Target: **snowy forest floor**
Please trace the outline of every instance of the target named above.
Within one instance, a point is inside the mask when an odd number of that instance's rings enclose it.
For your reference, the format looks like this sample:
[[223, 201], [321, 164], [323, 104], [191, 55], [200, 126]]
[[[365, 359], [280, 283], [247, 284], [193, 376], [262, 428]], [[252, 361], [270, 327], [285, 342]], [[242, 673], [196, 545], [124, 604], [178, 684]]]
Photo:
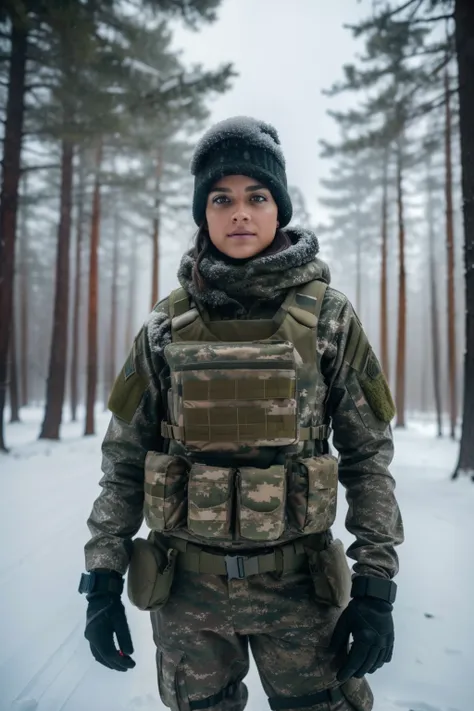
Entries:
[[[163, 708], [157, 693], [153, 643], [148, 615], [131, 607], [125, 599], [135, 647], [136, 669], [126, 674], [113, 673], [95, 662], [83, 637], [85, 600], [77, 592], [78, 580], [83, 568], [83, 546], [88, 537], [86, 520], [98, 489], [100, 473], [100, 443], [108, 421], [108, 414], [98, 414], [98, 436], [82, 438], [82, 424], [68, 423], [62, 427], [62, 442], [36, 441], [43, 412], [31, 408], [23, 413], [23, 424], [7, 425], [7, 440], [12, 453], [0, 456], [1, 487], [0, 508], [0, 534], [2, 542], [0, 561], [0, 711], [158, 711]], [[474, 707], [474, 678], [472, 661], [474, 568], [471, 544], [474, 540], [474, 484], [464, 479], [452, 483], [449, 478], [457, 458], [458, 444], [447, 439], [435, 440], [433, 424], [411, 421], [406, 431], [395, 431], [396, 453], [393, 472], [397, 480], [397, 493], [405, 524], [406, 542], [400, 549], [399, 591], [395, 608], [396, 644], [393, 662], [369, 678], [376, 698], [374, 711], [471, 711]], [[250, 690], [249, 711], [269, 708], [253, 664], [247, 680]], [[352, 537], [344, 530], [345, 502], [342, 491], [334, 532], [348, 546]]]

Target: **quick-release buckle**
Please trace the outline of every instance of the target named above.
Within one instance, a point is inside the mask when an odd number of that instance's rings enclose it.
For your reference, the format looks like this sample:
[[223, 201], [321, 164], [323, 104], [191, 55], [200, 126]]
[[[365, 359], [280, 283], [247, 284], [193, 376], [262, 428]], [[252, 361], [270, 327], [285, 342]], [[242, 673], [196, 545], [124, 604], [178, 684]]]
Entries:
[[82, 572], [79, 585], [78, 592], [82, 594], [85, 593], [90, 593], [92, 590], [95, 576], [91, 573], [87, 574]]
[[234, 556], [226, 555], [224, 559], [227, 575], [227, 580], [236, 579], [245, 579], [245, 558], [241, 556]]

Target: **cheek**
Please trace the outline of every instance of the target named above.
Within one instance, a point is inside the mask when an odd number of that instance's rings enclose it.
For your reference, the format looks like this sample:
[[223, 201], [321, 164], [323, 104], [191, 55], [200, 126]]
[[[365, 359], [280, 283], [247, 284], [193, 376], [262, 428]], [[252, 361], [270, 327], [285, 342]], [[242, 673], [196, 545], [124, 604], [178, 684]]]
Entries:
[[260, 226], [266, 231], [275, 231], [277, 226], [278, 212], [277, 207], [273, 205], [270, 205], [264, 209], [260, 211], [256, 219], [260, 224]]
[[221, 212], [210, 209], [209, 208], [206, 212], [206, 218], [209, 234], [211, 241], [215, 244], [222, 240], [226, 233], [226, 222], [225, 215]]

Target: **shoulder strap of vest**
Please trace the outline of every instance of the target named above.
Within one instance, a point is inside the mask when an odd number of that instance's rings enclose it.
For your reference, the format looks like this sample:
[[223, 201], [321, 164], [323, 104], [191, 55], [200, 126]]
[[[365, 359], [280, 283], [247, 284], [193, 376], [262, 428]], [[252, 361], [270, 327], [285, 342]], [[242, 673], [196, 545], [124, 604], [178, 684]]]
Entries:
[[287, 312], [296, 318], [297, 321], [310, 328], [315, 328], [318, 323], [323, 300], [327, 288], [327, 284], [321, 281], [315, 280], [300, 286], [291, 288], [280, 308], [283, 312]]
[[170, 293], [168, 300], [169, 308], [169, 314], [171, 321], [175, 316], [179, 316], [181, 315], [190, 309], [190, 303], [188, 295], [186, 291], [181, 287], [179, 287]]
[[305, 309], [313, 313], [318, 321], [320, 314], [323, 301], [328, 285], [320, 280], [314, 280], [297, 289], [295, 301], [296, 305], [300, 308]]

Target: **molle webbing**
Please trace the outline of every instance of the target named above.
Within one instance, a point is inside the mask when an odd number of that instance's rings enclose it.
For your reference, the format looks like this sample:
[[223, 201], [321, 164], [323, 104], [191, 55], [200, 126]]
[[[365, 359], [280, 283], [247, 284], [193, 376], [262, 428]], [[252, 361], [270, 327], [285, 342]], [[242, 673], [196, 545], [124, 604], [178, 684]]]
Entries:
[[[331, 434], [331, 428], [327, 425], [321, 425], [304, 428], [300, 428], [300, 441], [323, 441], [328, 439]], [[174, 439], [179, 441], [183, 440], [185, 435], [183, 427], [177, 426], [165, 422], [161, 422], [161, 435], [166, 439]]]
[[[320, 357], [317, 351], [317, 327], [322, 303], [327, 285], [319, 280], [289, 290], [284, 301], [272, 319], [212, 321], [204, 310], [200, 314], [183, 288], [175, 289], [168, 298], [172, 332], [172, 344], [165, 349], [172, 375], [175, 409], [171, 422], [162, 422], [161, 433], [165, 438], [194, 443], [199, 450], [199, 443], [251, 443], [285, 445], [301, 441], [327, 440], [331, 431], [325, 424], [310, 426], [309, 422], [300, 422], [301, 392], [308, 387], [306, 383], [298, 388], [301, 365], [308, 374], [314, 371], [308, 382], [313, 382], [320, 370]], [[236, 355], [234, 362], [225, 357], [222, 364], [216, 355], [225, 352], [225, 345], [234, 348]], [[262, 352], [251, 362], [245, 355], [246, 346], [252, 351], [258, 343]], [[293, 354], [287, 358], [282, 344], [292, 345]]]
[[280, 440], [282, 444], [296, 443], [298, 436], [296, 379], [297, 375], [297, 362], [292, 344], [284, 341], [268, 341], [260, 343], [250, 342], [225, 343], [221, 342], [173, 343], [166, 346], [165, 353], [171, 372], [175, 418], [174, 422], [184, 427], [185, 441], [196, 443], [252, 443], [263, 440]]

